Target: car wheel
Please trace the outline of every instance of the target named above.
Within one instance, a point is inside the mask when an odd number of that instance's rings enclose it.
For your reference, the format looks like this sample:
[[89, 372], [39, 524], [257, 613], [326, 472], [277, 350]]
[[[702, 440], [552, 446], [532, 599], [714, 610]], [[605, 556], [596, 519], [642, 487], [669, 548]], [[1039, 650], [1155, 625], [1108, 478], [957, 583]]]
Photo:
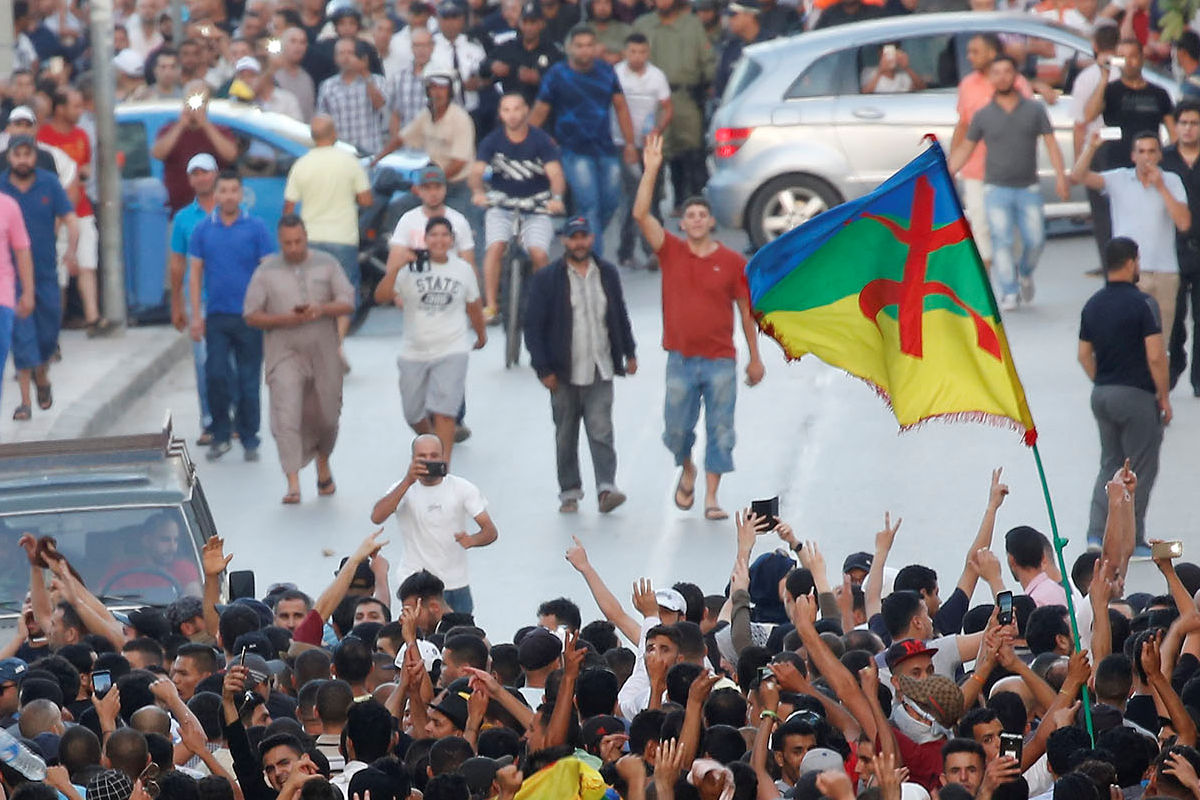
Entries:
[[823, 180], [807, 175], [791, 174], [777, 177], [763, 185], [751, 199], [747, 213], [747, 231], [756, 250], [800, 224], [842, 202], [837, 192]]

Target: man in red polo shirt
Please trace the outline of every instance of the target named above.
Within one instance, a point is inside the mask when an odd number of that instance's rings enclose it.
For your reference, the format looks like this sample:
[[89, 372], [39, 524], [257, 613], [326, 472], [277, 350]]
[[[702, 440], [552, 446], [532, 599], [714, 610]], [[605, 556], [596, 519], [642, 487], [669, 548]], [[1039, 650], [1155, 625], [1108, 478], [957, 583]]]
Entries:
[[706, 475], [705, 518], [719, 521], [729, 516], [718, 504], [717, 493], [722, 474], [733, 471], [732, 450], [735, 442], [734, 417], [736, 394], [736, 354], [733, 339], [735, 305], [750, 354], [745, 380], [750, 387], [760, 383], [765, 371], [757, 348], [756, 325], [750, 310], [744, 258], [716, 241], [711, 234], [715, 226], [708, 202], [699, 196], [685, 199], [680, 227], [685, 235], [682, 239], [666, 232], [651, 212], [655, 181], [662, 163], [662, 137], [655, 135], [647, 137], [644, 148], [644, 169], [632, 213], [647, 241], [659, 259], [662, 273], [663, 346], [668, 352], [663, 440], [681, 470], [675, 491], [675, 505], [686, 511], [694, 502], [697, 468], [692, 459], [696, 423], [703, 402], [706, 425], [705, 471]]

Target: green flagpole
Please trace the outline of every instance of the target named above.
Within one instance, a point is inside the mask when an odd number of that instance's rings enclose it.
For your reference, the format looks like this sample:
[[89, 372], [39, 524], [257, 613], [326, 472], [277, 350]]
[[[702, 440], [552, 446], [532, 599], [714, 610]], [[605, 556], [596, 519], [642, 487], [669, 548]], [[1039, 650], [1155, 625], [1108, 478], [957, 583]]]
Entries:
[[[1061, 582], [1065, 592], [1075, 651], [1080, 650], [1080, 635], [1074, 605], [1073, 596], [1063, 553], [1067, 541], [1060, 537], [1044, 468], [1037, 444], [1033, 443], [1032, 448], [1052, 531], [1052, 541], [1059, 565]], [[1095, 748], [1095, 737], [1088, 690], [1086, 682], [1081, 688], [1081, 697], [1086, 729]]]

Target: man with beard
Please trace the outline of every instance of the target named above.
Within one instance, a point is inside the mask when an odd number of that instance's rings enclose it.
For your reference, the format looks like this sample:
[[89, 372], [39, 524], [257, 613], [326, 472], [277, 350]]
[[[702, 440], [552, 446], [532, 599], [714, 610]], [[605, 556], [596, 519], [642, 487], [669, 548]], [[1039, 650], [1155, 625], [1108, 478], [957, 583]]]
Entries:
[[328, 461], [337, 437], [341, 406], [343, 376], [337, 320], [353, 312], [355, 291], [336, 259], [321, 250], [309, 250], [305, 225], [297, 215], [286, 214], [277, 225], [281, 252], [261, 261], [247, 288], [243, 311], [247, 325], [264, 330], [265, 375], [270, 393], [270, 422], [288, 487], [282, 503], [295, 504], [300, 502], [299, 470], [316, 457], [318, 495], [331, 496], [336, 490]]
[[612, 423], [613, 376], [637, 373], [635, 344], [616, 266], [592, 256], [594, 236], [585, 217], [575, 217], [568, 221], [563, 233], [564, 257], [536, 273], [531, 284], [525, 324], [526, 341], [536, 375], [549, 391], [555, 432], [561, 513], [575, 513], [583, 494], [578, 459], [579, 424], [582, 419], [592, 454], [600, 513], [609, 513], [627, 499], [615, 484], [616, 459]]
[[[984, 183], [985, 206], [992, 234], [993, 258], [1001, 288], [1001, 311], [1016, 310], [1018, 302], [1031, 303], [1034, 296], [1033, 273], [1045, 241], [1044, 212], [1037, 171], [1037, 141], [1043, 139], [1056, 176], [1056, 194], [1063, 202], [1069, 198], [1069, 187], [1061, 153], [1045, 108], [1021, 95], [1016, 86], [1018, 71], [1014, 61], [1009, 56], [998, 56], [989, 66], [989, 75], [995, 91], [992, 101], [972, 117], [966, 137], [952, 152], [948, 167], [953, 175], [964, 165], [979, 142], [987, 144]], [[1014, 259], [1012, 231], [1014, 226], [1020, 231], [1022, 251], [1019, 263]]]
[[33, 287], [21, 284], [20, 291], [23, 297], [32, 287], [35, 305], [32, 313], [15, 321], [12, 336], [13, 361], [17, 371], [21, 400], [13, 415], [13, 420], [22, 421], [31, 419], [31, 377], [36, 385], [39, 408], [49, 410], [53, 401], [48, 375], [49, 361], [57, 349], [61, 318], [61, 296], [58, 283], [55, 227], [59, 222], [68, 229], [68, 243], [64, 261], [70, 270], [77, 268], [76, 254], [78, 229], [72, 206], [58, 179], [50, 172], [36, 168], [37, 146], [33, 136], [19, 135], [11, 138], [7, 153], [8, 169], [0, 175], [0, 191], [16, 200], [24, 220], [33, 253]]

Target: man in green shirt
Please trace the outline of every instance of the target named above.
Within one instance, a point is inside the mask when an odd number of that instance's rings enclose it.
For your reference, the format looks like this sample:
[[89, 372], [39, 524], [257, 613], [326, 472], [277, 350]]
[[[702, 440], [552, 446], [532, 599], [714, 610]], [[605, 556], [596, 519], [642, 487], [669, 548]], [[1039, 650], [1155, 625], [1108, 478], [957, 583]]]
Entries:
[[594, 29], [599, 50], [598, 55], [613, 67], [622, 60], [626, 37], [632, 30], [631, 26], [613, 18], [613, 0], [591, 0], [587, 4], [589, 25]]

